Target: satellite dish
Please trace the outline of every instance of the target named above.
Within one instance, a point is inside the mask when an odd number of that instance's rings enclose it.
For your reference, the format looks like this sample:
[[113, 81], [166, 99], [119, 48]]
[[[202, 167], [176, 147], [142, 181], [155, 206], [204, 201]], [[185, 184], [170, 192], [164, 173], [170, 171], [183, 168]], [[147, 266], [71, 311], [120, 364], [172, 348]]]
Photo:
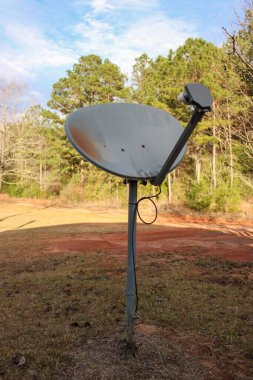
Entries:
[[[155, 178], [159, 173], [164, 163], [184, 130], [178, 120], [165, 111], [148, 106], [136, 104], [118, 103], [91, 106], [79, 109], [73, 112], [67, 119], [65, 125], [66, 134], [71, 143], [78, 152], [85, 158], [96, 166], [110, 173], [127, 179], [140, 180], [150, 180]], [[185, 144], [180, 153], [175, 161], [169, 171], [173, 170], [181, 162], [186, 150]]]
[[166, 175], [178, 165], [184, 156], [186, 149], [186, 143], [205, 113], [211, 110], [212, 98], [209, 90], [203, 84], [193, 83], [185, 85], [185, 90], [179, 97], [179, 101], [192, 106], [194, 110], [186, 127], [182, 127], [174, 117], [164, 111], [146, 105], [120, 103], [106, 104], [86, 107], [74, 111], [67, 119], [65, 123], [66, 135], [76, 150], [86, 159], [98, 167], [110, 173], [127, 179], [129, 186], [128, 231], [128, 247], [126, 320], [127, 331], [126, 338], [127, 344], [133, 344], [133, 322], [137, 317], [136, 313], [138, 304], [137, 297], [135, 264], [136, 256], [136, 214], [138, 210], [137, 193], [137, 181], [149, 180], [154, 185], [161, 185]]

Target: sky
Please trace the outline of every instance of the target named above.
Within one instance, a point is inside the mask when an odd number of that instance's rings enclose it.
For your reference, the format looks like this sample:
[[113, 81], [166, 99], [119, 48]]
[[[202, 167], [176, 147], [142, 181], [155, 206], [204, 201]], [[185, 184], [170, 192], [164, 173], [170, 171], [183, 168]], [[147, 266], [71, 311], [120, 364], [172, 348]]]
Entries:
[[0, 78], [1, 82], [14, 80], [28, 85], [29, 91], [28, 102], [39, 103], [45, 106], [50, 97], [53, 84], [66, 75], [66, 70], [71, 69], [81, 55], [96, 54], [104, 59], [108, 58], [119, 66], [124, 73], [131, 75], [131, 70], [135, 58], [145, 52], [151, 57], [155, 58], [160, 54], [166, 56], [170, 48], [174, 50], [184, 43], [187, 38], [203, 38], [220, 47], [225, 40], [222, 25], [230, 29], [232, 23], [235, 19], [234, 8], [240, 13], [241, 5], [241, 0], [114, 0], [0, 0]]

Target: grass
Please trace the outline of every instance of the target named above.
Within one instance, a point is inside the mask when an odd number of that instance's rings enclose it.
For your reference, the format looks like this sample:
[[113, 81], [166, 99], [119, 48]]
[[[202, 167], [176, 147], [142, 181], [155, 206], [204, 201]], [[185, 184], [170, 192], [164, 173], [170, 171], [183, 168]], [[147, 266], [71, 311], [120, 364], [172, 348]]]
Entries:
[[[190, 260], [184, 255], [167, 252], [142, 254], [138, 258], [139, 312], [141, 317], [136, 326], [136, 338], [139, 348], [136, 358], [121, 358], [118, 344], [124, 335], [124, 314], [125, 262], [119, 254], [112, 257], [108, 251], [63, 253], [54, 254], [45, 250], [45, 244], [49, 239], [81, 236], [82, 232], [111, 233], [111, 225], [95, 225], [63, 226], [5, 232], [0, 235], [0, 300], [1, 304], [0, 319], [0, 378], [5, 380], [68, 379], [155, 379], [159, 378], [184, 379], [215, 379], [219, 378], [248, 379], [252, 378], [253, 341], [252, 336], [253, 324], [252, 309], [253, 301], [252, 282], [247, 278], [253, 267], [252, 263], [233, 263], [214, 258], [200, 258], [196, 256]], [[20, 366], [12, 362], [17, 353], [25, 357], [25, 364]], [[126, 231], [126, 225], [117, 226], [118, 232]]]
[[[240, 272], [236, 262], [234, 266], [219, 259], [211, 258], [203, 258], [190, 261], [184, 258], [178, 259], [165, 253], [161, 265], [154, 260], [150, 261], [148, 255], [143, 260], [148, 262], [142, 266], [144, 283], [140, 285], [143, 293], [139, 296], [144, 299], [143, 306], [143, 314], [154, 320], [156, 324], [181, 329], [185, 331], [197, 331], [202, 334], [216, 339], [224, 346], [234, 345], [247, 351], [253, 356], [252, 317], [251, 313], [253, 304], [252, 283], [248, 279], [248, 273], [252, 267], [252, 263], [240, 263]], [[151, 304], [155, 306], [149, 311]]]

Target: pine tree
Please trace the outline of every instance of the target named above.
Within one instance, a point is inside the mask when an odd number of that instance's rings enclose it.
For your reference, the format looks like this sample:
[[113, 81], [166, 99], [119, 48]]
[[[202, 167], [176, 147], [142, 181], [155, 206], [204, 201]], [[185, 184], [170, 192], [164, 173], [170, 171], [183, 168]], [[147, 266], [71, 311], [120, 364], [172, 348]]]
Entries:
[[112, 63], [107, 59], [103, 62], [99, 56], [93, 55], [81, 56], [78, 63], [73, 65], [73, 70], [68, 70], [66, 76], [53, 85], [51, 100], [47, 103], [51, 109], [59, 111], [62, 114], [67, 115], [76, 109], [82, 107], [95, 104], [112, 102], [115, 97], [129, 97], [129, 91], [125, 88], [126, 76], [122, 74], [118, 66]]

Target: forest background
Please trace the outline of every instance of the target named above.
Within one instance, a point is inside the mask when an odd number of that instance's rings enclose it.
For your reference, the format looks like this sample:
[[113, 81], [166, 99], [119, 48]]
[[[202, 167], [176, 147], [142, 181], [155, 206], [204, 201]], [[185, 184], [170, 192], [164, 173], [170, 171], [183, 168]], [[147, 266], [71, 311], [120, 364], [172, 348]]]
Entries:
[[[253, 23], [253, 12], [252, 3], [248, 1], [243, 20], [238, 19], [236, 31], [224, 30], [226, 41], [221, 48], [200, 38], [190, 38], [175, 51], [170, 50], [167, 56], [159, 56], [154, 60], [144, 53], [135, 60], [131, 79], [121, 72], [120, 68], [108, 59], [103, 60], [97, 55], [81, 56], [73, 68], [67, 71], [66, 76], [53, 85], [51, 98], [46, 109], [39, 105], [25, 109], [21, 102], [26, 88], [14, 82], [1, 81], [0, 88], [0, 192], [18, 197], [57, 198], [69, 203], [107, 202], [112, 206], [122, 206], [126, 200], [126, 190], [122, 179], [115, 177], [96, 168], [80, 156], [70, 145], [65, 136], [63, 125], [67, 116], [77, 108], [97, 104], [116, 102], [140, 103], [160, 108], [172, 114], [185, 126], [192, 110], [176, 100], [186, 83], [199, 82], [209, 87], [214, 99], [213, 110], [202, 121], [188, 144], [187, 155], [179, 167], [166, 177], [164, 182], [162, 195], [164, 204], [184, 205], [199, 211], [237, 212], [241, 210], [242, 203], [252, 204], [253, 196]], [[157, 190], [149, 185], [140, 187], [141, 195], [154, 194]]]

